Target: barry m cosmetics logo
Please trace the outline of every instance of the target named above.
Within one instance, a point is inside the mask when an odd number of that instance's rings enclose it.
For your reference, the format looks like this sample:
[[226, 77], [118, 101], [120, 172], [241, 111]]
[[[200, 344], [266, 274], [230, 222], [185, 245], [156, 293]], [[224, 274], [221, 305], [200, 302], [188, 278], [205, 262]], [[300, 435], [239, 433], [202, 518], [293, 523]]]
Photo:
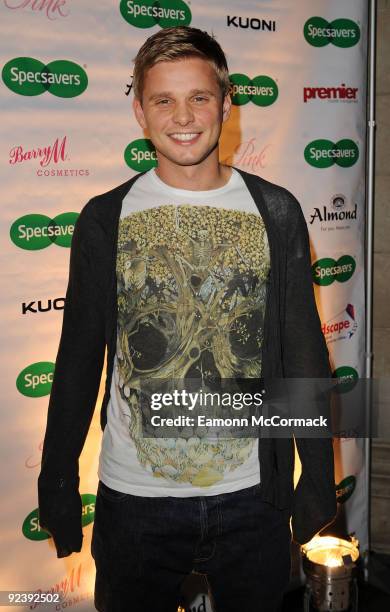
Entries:
[[70, 168], [64, 166], [69, 164], [70, 160], [67, 137], [63, 136], [62, 138], [57, 138], [51, 142], [28, 148], [21, 144], [12, 147], [9, 152], [9, 163], [11, 166], [18, 167], [22, 165], [31, 164], [35, 167], [37, 176], [45, 177], [54, 176], [72, 177], [83, 176], [89, 176], [89, 169], [81, 168]]

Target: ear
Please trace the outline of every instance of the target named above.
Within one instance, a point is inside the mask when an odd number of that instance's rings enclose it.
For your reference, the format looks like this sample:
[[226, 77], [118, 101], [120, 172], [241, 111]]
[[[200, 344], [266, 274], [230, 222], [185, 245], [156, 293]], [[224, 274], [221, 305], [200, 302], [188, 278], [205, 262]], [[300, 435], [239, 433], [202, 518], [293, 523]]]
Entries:
[[225, 96], [222, 109], [223, 111], [223, 122], [226, 122], [230, 116], [232, 103], [230, 93]]
[[141, 128], [146, 129], [147, 127], [145, 118], [143, 110], [141, 104], [140, 100], [138, 98], [134, 98], [133, 101], [133, 110], [137, 121], [141, 127]]

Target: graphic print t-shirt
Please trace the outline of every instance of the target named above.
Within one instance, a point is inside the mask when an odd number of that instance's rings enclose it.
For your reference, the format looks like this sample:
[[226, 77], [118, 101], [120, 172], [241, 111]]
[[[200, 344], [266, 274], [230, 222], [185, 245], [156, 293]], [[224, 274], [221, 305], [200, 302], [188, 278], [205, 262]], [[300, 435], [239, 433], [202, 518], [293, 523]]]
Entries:
[[263, 220], [240, 174], [234, 168], [228, 182], [222, 188], [206, 191], [192, 191], [173, 188], [164, 183], [153, 169], [138, 179], [123, 202], [119, 226], [116, 269], [117, 273], [118, 314], [117, 347], [98, 472], [100, 480], [115, 490], [141, 496], [180, 496], [212, 495], [236, 491], [259, 483], [261, 478], [258, 454], [258, 438], [227, 438], [209, 439], [201, 437], [144, 438], [142, 434], [141, 409], [138, 390], [152, 378], [186, 380], [206, 371], [222, 378], [256, 378], [261, 377], [263, 328], [267, 278], [270, 268], [269, 248]]

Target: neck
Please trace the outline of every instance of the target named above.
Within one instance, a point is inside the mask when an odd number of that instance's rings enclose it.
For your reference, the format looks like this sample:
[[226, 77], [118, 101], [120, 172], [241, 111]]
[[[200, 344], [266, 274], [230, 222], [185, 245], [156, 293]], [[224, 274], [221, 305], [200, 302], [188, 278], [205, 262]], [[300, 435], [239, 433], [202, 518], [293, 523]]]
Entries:
[[190, 166], [182, 166], [173, 163], [166, 159], [158, 156], [158, 166], [156, 169], [156, 173], [161, 180], [168, 185], [175, 188], [194, 191], [204, 191], [216, 189], [222, 187], [229, 181], [232, 171], [231, 167], [220, 164], [217, 157], [212, 160], [207, 159], [199, 164]]

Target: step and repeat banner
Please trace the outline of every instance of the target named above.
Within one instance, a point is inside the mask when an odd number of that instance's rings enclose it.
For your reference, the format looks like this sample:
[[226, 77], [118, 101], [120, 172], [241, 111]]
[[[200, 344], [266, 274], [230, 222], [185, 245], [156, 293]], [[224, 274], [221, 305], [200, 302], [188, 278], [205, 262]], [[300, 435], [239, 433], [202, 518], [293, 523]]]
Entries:
[[[289, 188], [302, 205], [311, 237], [313, 281], [334, 375], [351, 382], [364, 376], [364, 252], [367, 8], [365, 0], [271, 0], [267, 1], [153, 0], [0, 0], [2, 58], [1, 96], [3, 108], [0, 170], [3, 197], [0, 217], [3, 325], [1, 350], [2, 358], [1, 447], [3, 451], [0, 556], [1, 590], [65, 591], [65, 600], [48, 608], [93, 610], [94, 565], [90, 552], [101, 435], [99, 420], [100, 398], [80, 462], [84, 533], [83, 551], [58, 560], [50, 536], [38, 526], [37, 486], [48, 401], [61, 328], [72, 235], [77, 216], [88, 199], [157, 164], [154, 148], [131, 114], [133, 58], [145, 39], [160, 28], [190, 24], [213, 33], [227, 54], [232, 84], [233, 111], [221, 138], [221, 160]], [[365, 480], [364, 442], [346, 435], [335, 441], [336, 466], [335, 481], [339, 510], [346, 532], [357, 535], [363, 552], [367, 549], [367, 494]], [[188, 611], [208, 612], [212, 609], [204, 588], [198, 594], [191, 584]]]

